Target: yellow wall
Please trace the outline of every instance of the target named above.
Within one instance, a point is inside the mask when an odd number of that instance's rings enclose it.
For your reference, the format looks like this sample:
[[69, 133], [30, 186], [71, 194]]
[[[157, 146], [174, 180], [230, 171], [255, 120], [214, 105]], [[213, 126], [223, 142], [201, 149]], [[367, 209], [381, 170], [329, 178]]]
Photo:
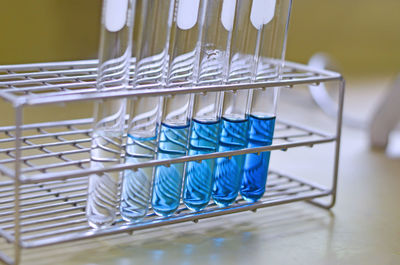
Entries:
[[94, 58], [97, 56], [101, 0], [1, 0], [0, 11], [0, 64], [31, 62], [81, 59]]
[[[315, 52], [324, 51], [331, 53], [340, 63], [345, 73], [356, 74], [390, 74], [400, 70], [400, 0], [295, 0], [291, 27], [289, 36], [288, 59], [304, 62]], [[101, 0], [0, 0], [0, 64], [47, 61], [82, 59], [95, 58], [97, 54]]]
[[340, 63], [344, 73], [361, 75], [382, 74], [389, 74], [400, 72], [400, 0], [294, 0], [294, 7], [291, 27], [289, 37], [288, 58], [306, 62], [313, 53], [320, 51], [325, 51], [333, 55]]

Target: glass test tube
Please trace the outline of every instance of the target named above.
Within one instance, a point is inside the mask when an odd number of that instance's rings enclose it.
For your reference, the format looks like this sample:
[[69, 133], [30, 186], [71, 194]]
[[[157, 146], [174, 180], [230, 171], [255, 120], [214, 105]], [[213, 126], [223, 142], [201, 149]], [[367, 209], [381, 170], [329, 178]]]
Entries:
[[[137, 0], [135, 27], [136, 31], [138, 31], [136, 47], [132, 52], [137, 54], [134, 81], [134, 89], [141, 85], [147, 85], [157, 87], [162, 84], [164, 71], [167, 57], [167, 42], [169, 35], [170, 18], [172, 14], [173, 1], [165, 0]], [[131, 100], [129, 113], [130, 117], [127, 139], [125, 163], [139, 163], [155, 159], [156, 155], [156, 143], [160, 121], [161, 109], [161, 97], [141, 97], [135, 100]], [[123, 180], [120, 209], [121, 215], [125, 220], [132, 222], [141, 220], [146, 215], [150, 205], [151, 195], [151, 190], [153, 179], [154, 167], [141, 168], [136, 171], [130, 170], [125, 170]]]
[[[236, 9], [229, 56], [228, 83], [252, 82], [255, 78], [256, 54], [258, 54], [260, 39], [260, 35], [259, 31], [260, 27], [256, 15], [256, 21], [254, 21], [254, 3], [259, 0], [252, 1], [246, 0], [236, 0]], [[248, 116], [247, 116], [251, 95], [248, 90], [239, 90], [230, 92], [224, 92], [223, 108], [221, 128], [218, 152], [238, 150], [246, 148], [248, 135]], [[220, 206], [227, 206], [234, 202], [239, 192], [243, 173], [244, 155], [237, 155], [230, 158], [218, 158], [215, 169], [215, 180], [212, 193], [214, 201]]]
[[[287, 33], [291, 4], [291, 0], [263, 0], [263, 8], [264, 12], [263, 25], [261, 30], [262, 36], [260, 46], [260, 52], [258, 56], [257, 81], [263, 81], [273, 78], [279, 78], [284, 60]], [[256, 89], [252, 91], [251, 105], [249, 119], [249, 133], [248, 148], [272, 145], [276, 116], [277, 104], [280, 92], [280, 88], [267, 88], [265, 89]], [[242, 183], [240, 192], [243, 198], [250, 202], [254, 202], [260, 199], [264, 195], [269, 165], [270, 156], [270, 152], [264, 152], [259, 155], [255, 154], [247, 154], [245, 160]]]
[[257, 66], [256, 81], [265, 81], [273, 78], [277, 78], [281, 73], [285, 57], [287, 36], [292, 0], [263, 0], [265, 2], [263, 9], [265, 12], [263, 25], [261, 31], [261, 39], [259, 53], [257, 56]]
[[[212, 84], [221, 84], [226, 79], [228, 62], [228, 51], [233, 24], [233, 20], [235, 11], [235, 0], [208, 0], [205, 7], [205, 17], [202, 31], [198, 79], [196, 83], [209, 85]], [[194, 98], [194, 102], [189, 144], [188, 155], [195, 155], [216, 152], [218, 147], [218, 140], [220, 128], [221, 108], [221, 92], [209, 92], [205, 94], [196, 94]], [[186, 206], [191, 209], [197, 211], [201, 210], [207, 206], [210, 200], [214, 176], [215, 159], [209, 159], [199, 162], [187, 162], [185, 173], [185, 181], [183, 193], [183, 200]]]
[[[275, 124], [276, 110], [279, 93], [279, 88], [265, 88], [263, 89], [254, 89], [251, 105], [251, 111], [249, 117], [249, 136], [247, 146], [249, 148], [259, 147], [271, 145], [273, 137]], [[248, 201], [254, 202], [260, 199], [264, 195], [269, 165], [270, 155], [270, 151], [267, 152], [263, 152], [258, 155], [257, 153], [246, 154], [245, 157], [243, 176], [240, 191], [243, 198]]]
[[[147, 85], [157, 87], [162, 84], [164, 71], [167, 57], [167, 44], [170, 21], [173, 5], [173, 1], [163, 0], [137, 0], [136, 12], [135, 28], [138, 32], [136, 48], [133, 52], [136, 54], [136, 63], [134, 79], [134, 89], [141, 85]], [[125, 163], [139, 163], [155, 159], [156, 155], [156, 144], [161, 112], [161, 97], [141, 97], [130, 102], [130, 118], [127, 141]], [[150, 205], [151, 195], [151, 189], [153, 182], [154, 167], [141, 168], [136, 171], [130, 170], [125, 170], [122, 184], [121, 205], [120, 207], [121, 215], [125, 220], [132, 222], [141, 220], [146, 215]]]
[[[104, 0], [102, 14], [97, 85], [98, 90], [122, 89], [127, 87], [129, 76], [129, 69], [131, 53], [131, 42], [134, 6], [135, 1], [131, 0], [120, 0], [110, 1]], [[126, 99], [106, 99], [95, 104], [94, 125], [91, 148], [91, 169], [100, 169], [121, 163], [121, 151], [122, 137], [124, 128], [126, 103]], [[115, 219], [119, 201], [120, 172], [107, 172], [105, 173], [89, 175], [88, 195], [86, 211], [86, 215], [90, 226], [96, 228], [106, 226], [112, 224]]]
[[[166, 86], [180, 86], [193, 85], [193, 81], [196, 80], [198, 60], [199, 60], [199, 40], [201, 27], [200, 23], [204, 1], [202, 0], [177, 0], [175, 4], [174, 15], [171, 29], [168, 70], [166, 82]], [[170, 159], [180, 157], [187, 154], [187, 145], [193, 96], [189, 94], [165, 96], [164, 101], [162, 120], [159, 137], [157, 159]], [[158, 214], [164, 216], [168, 216], [173, 214], [179, 206], [182, 187], [182, 183], [185, 163], [176, 163], [169, 166], [160, 166], [156, 168], [153, 191], [152, 202], [152, 208]]]

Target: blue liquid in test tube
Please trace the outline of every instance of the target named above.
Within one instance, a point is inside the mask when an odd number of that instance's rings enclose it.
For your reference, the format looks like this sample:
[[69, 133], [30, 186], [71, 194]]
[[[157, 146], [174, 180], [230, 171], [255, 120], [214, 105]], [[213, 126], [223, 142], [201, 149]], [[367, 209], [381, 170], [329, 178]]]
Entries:
[[[199, 69], [195, 84], [200, 85], [214, 85], [221, 84], [226, 80], [229, 56], [228, 55], [235, 11], [236, 1], [226, 0], [204, 1], [204, 17], [202, 21], [201, 41], [199, 57]], [[195, 94], [194, 100], [192, 120], [189, 144], [189, 155], [202, 155], [212, 153], [218, 150], [219, 135], [220, 131], [222, 102], [221, 92], [208, 92], [205, 94]], [[185, 181], [183, 193], [183, 201], [188, 208], [195, 211], [199, 211], [205, 208], [208, 204], [210, 200], [214, 181], [214, 175], [216, 159], [206, 159], [201, 161], [195, 161], [187, 162], [187, 166], [185, 172]]]
[[[252, 202], [259, 200], [264, 195], [267, 178], [270, 156], [270, 152], [263, 152], [259, 155], [256, 153], [246, 154], [245, 158], [243, 176], [240, 193], [245, 200]], [[247, 148], [261, 147], [271, 145], [275, 126], [275, 117], [258, 117], [250, 114], [249, 121], [249, 138]]]
[[[201, 28], [201, 21], [203, 14], [204, 0], [181, 0], [175, 2], [174, 17], [172, 21], [169, 54], [168, 69], [165, 82], [167, 87], [176, 86], [192, 86], [195, 82], [198, 71], [199, 49], [199, 43]], [[164, 102], [161, 129], [159, 137], [157, 159], [164, 160], [178, 158], [187, 155], [188, 149], [188, 141], [191, 113], [193, 106], [193, 95], [189, 94], [178, 94], [164, 97]], [[186, 163], [172, 163], [167, 166], [159, 166], [156, 168], [153, 191], [152, 206], [156, 214], [163, 216], [170, 216], [176, 211], [180, 204], [181, 193]]]
[[[234, 202], [238, 194], [242, 179], [242, 173], [245, 155], [236, 155], [229, 158], [225, 157], [217, 158], [215, 173], [215, 181], [213, 187], [213, 199], [220, 207], [228, 206]], [[246, 148], [247, 143], [248, 123], [248, 119], [238, 120], [223, 118], [222, 123], [222, 127], [220, 135], [220, 140], [218, 150], [220, 152], [238, 150]]]

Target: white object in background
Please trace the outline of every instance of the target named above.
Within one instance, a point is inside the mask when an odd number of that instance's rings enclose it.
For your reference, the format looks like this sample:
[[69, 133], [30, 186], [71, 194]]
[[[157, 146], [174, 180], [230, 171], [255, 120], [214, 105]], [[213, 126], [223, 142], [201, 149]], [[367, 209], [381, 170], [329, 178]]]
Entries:
[[[397, 127], [400, 123], [400, 106], [399, 102], [400, 98], [400, 74], [393, 85], [377, 108], [369, 123], [370, 145], [373, 148], [388, 149], [393, 149], [391, 145], [388, 147], [390, 135]], [[337, 114], [337, 103], [332, 99], [327, 90], [324, 83], [320, 83], [319, 85], [309, 85], [309, 89], [312, 96], [317, 105], [328, 115], [335, 118]], [[309, 66], [319, 69], [324, 69], [328, 66], [329, 69], [334, 64], [332, 59], [327, 54], [321, 53], [316, 53], [309, 61]], [[347, 115], [344, 112], [343, 120], [343, 124], [351, 127], [364, 129], [368, 128], [367, 122]], [[397, 150], [390, 150], [391, 153], [397, 153]]]
[[[338, 105], [328, 92], [325, 83], [321, 82], [320, 84], [316, 85], [308, 85], [311, 95], [316, 104], [324, 111], [324, 113], [331, 117], [336, 118], [338, 111]], [[322, 53], [315, 53], [310, 59], [308, 65], [314, 68], [319, 69], [326, 69], [335, 70], [339, 68], [334, 60], [328, 54]], [[365, 129], [367, 126], [366, 121], [349, 115], [347, 113], [343, 113], [343, 124], [354, 128], [358, 128]]]
[[370, 146], [374, 148], [381, 148], [386, 149], [388, 145], [389, 141], [389, 137], [391, 133], [395, 130], [397, 126], [400, 122], [400, 103], [399, 105], [400, 97], [400, 74], [395, 81], [393, 85], [379, 105], [373, 116], [371, 120], [370, 127]]
[[126, 23], [127, 18], [128, 0], [108, 0], [105, 4], [105, 26], [108, 31], [112, 32], [116, 32], [122, 29]]

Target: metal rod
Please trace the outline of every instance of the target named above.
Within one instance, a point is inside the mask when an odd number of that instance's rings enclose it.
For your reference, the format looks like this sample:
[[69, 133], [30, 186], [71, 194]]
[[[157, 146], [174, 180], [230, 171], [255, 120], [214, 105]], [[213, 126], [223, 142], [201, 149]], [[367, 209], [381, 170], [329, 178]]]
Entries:
[[[52, 191], [54, 192], [49, 192], [45, 194], [40, 194], [33, 196], [21, 196], [20, 200], [28, 200], [41, 198], [49, 196], [60, 196], [58, 195], [62, 192], [60, 191]], [[61, 191], [64, 192], [74, 192], [79, 191], [86, 190], [86, 188], [78, 187], [77, 188], [66, 190]], [[13, 199], [8, 199], [0, 202], [1, 203], [12, 203], [13, 201]], [[0, 221], [1, 223], [1, 219]]]
[[343, 116], [344, 98], [345, 90], [345, 79], [341, 78], [338, 86], [339, 90], [338, 103], [337, 117], [336, 126], [336, 137], [337, 139], [335, 144], [334, 159], [333, 171], [332, 184], [330, 191], [331, 199], [328, 204], [315, 200], [310, 200], [306, 202], [322, 208], [326, 209], [330, 209], [334, 206], [336, 202], [337, 190], [338, 177], [339, 169], [340, 149], [341, 139], [342, 128]]
[[[95, 67], [91, 67], [93, 68], [82, 68], [64, 69], [48, 71], [29, 72], [25, 73], [15, 73], [0, 75], [0, 80], [3, 79], [9, 79], [22, 78], [31, 77], [55, 75], [65, 74], [69, 75], [70, 74], [86, 74], [92, 72], [97, 72], [97, 68]], [[82, 75], [77, 75], [79, 76], [75, 76], [75, 78], [78, 78]], [[8, 81], [11, 82], [13, 81]], [[13, 84], [15, 83], [10, 83]]]
[[273, 81], [249, 84], [228, 84], [224, 85], [187, 87], [186, 86], [169, 88], [152, 88], [148, 89], [120, 90], [101, 92], [96, 91], [91, 93], [81, 94], [61, 95], [57, 96], [53, 95], [37, 97], [31, 97], [27, 96], [22, 104], [31, 105], [40, 105], [54, 103], [65, 103], [69, 102], [94, 100], [126, 98], [130, 97], [157, 96], [164, 96], [180, 94], [186, 94], [210, 92], [227, 91], [249, 89], [256, 89], [260, 87], [265, 87], [290, 86], [302, 84], [317, 83], [337, 80], [337, 77], [311, 77], [309, 78], [304, 78], [296, 80], [292, 79], [280, 81]]
[[[4, 97], [15, 103], [17, 99], [19, 104], [28, 104], [32, 105], [85, 100], [103, 99], [112, 97], [155, 96], [182, 93], [198, 93], [206, 91], [221, 91], [243, 89], [249, 89], [261, 87], [291, 86], [301, 84], [326, 82], [340, 79], [341, 75], [330, 71], [316, 69], [311, 67], [289, 62], [286, 62], [286, 67], [283, 73], [283, 80], [275, 81], [258, 82], [253, 84], [235, 84], [207, 86], [167, 88], [160, 89], [155, 87], [147, 88], [145, 87], [134, 90], [116, 91], [106, 91], [105, 94], [97, 92], [93, 87], [90, 89], [85, 88], [79, 89], [75, 89], [83, 85], [94, 86], [93, 80], [89, 85], [83, 80], [90, 80], [94, 79], [94, 75], [68, 76], [68, 71], [83, 71], [92, 72], [93, 65], [85, 70], [73, 68], [77, 65], [85, 65], [78, 62], [64, 62], [58, 63], [47, 64], [48, 67], [54, 69], [67, 66], [73, 69], [60, 69], [52, 71], [44, 70], [40, 64], [30, 64], [25, 66], [8, 66], [11, 70], [20, 72], [27, 69], [35, 69], [39, 73], [15, 73], [7, 75], [3, 75], [1, 79], [6, 80], [13, 77], [22, 77], [23, 76], [27, 79], [5, 81], [0, 83], [4, 85], [11, 85], [39, 83], [44, 83], [40, 86], [17, 88], [11, 88], [0, 94], [13, 94], [13, 92], [56, 89], [58, 91], [46, 93], [41, 93], [39, 98], [36, 94], [20, 96], [16, 98], [6, 96]], [[36, 79], [31, 76], [45, 76], [45, 74], [56, 75], [56, 77], [52, 77]], [[78, 80], [75, 84], [66, 83], [57, 84], [66, 80]], [[59, 89], [63, 89], [69, 87], [69, 91], [59, 91]], [[52, 85], [51, 81], [57, 83]], [[86, 93], [90, 90], [92, 92]]]
[[[72, 220], [63, 222], [59, 222], [54, 224], [50, 224], [45, 226], [36, 227], [28, 228], [24, 228], [20, 231], [23, 233], [27, 233], [36, 232], [43, 230], [45, 230], [60, 227], [64, 227], [70, 225], [85, 223], [87, 222], [87, 220], [86, 218], [82, 218], [80, 219]], [[89, 228], [87, 225], [86, 228]], [[25, 238], [24, 239], [25, 241]]]
[[[44, 212], [34, 213], [27, 215], [22, 215], [20, 216], [20, 220], [25, 220], [35, 218], [52, 215], [55, 214], [68, 212], [76, 210], [81, 210], [85, 208], [85, 206], [75, 206], [73, 207], [65, 208], [61, 209], [46, 211]], [[0, 224], [14, 221], [12, 217], [9, 218], [2, 218], [4, 219], [0, 220]], [[35, 223], [39, 223], [43, 220], [38, 219], [40, 220], [35, 220]]]
[[[85, 214], [82, 210], [81, 212], [68, 214], [69, 215], [58, 216], [46, 218], [39, 221], [36, 220], [28, 221], [21, 222], [21, 227], [27, 226], [30, 225], [34, 225], [42, 223], [52, 222], [56, 221], [63, 220], [70, 218], [72, 219], [73, 218], [85, 216]], [[13, 224], [10, 224], [2, 226], [3, 229], [7, 229], [14, 228], [14, 226]]]
[[[21, 161], [25, 161], [39, 159], [54, 157], [57, 157], [67, 155], [71, 155], [75, 154], [84, 153], [90, 151], [90, 148], [84, 148], [86, 149], [81, 149], [65, 151], [55, 152], [51, 153], [34, 155], [21, 157], [20, 159]], [[2, 163], [9, 163], [14, 161], [14, 159], [5, 159], [0, 161]]]
[[12, 235], [8, 232], [2, 229], [0, 229], [0, 234], [3, 238], [7, 240], [8, 243], [14, 243], [15, 241], [15, 239], [13, 235]]
[[[23, 208], [20, 212], [20, 213], [24, 213], [32, 211], [40, 210], [45, 209], [58, 207], [66, 205], [72, 205], [86, 202], [85, 198], [80, 200], [72, 201], [65, 201], [53, 204], [47, 205], [38, 206], [29, 208]], [[4, 212], [0, 213], [0, 216], [6, 216], [14, 213], [14, 211], [7, 211], [9, 212]]]
[[[90, 132], [90, 130], [77, 130], [75, 131], [67, 131], [52, 133], [45, 134], [33, 135], [21, 137], [22, 142], [23, 141], [27, 140], [38, 139], [48, 137], [53, 137], [70, 135], [79, 134], [86, 134]], [[0, 143], [3, 142], [9, 142], [14, 141], [14, 138], [7, 138], [5, 139], [0, 139]]]
[[5, 166], [1, 164], [0, 165], [0, 172], [5, 175], [11, 178], [15, 178], [15, 176], [14, 171], [13, 171]]
[[21, 130], [21, 126], [23, 122], [23, 110], [21, 105], [15, 107], [15, 123], [16, 127], [15, 134], [15, 149], [16, 147], [15, 156], [15, 171], [14, 188], [15, 186], [14, 195], [15, 200], [14, 209], [14, 239], [15, 237], [14, 244], [14, 263], [18, 265], [20, 262], [21, 251], [20, 246], [20, 194], [19, 187], [20, 189], [21, 166], [21, 149], [20, 151], [21, 143], [21, 137], [22, 133]]
[[79, 226], [75, 227], [60, 229], [56, 231], [51, 231], [39, 234], [32, 235], [28, 236], [24, 236], [23, 239], [25, 241], [31, 240], [35, 240], [40, 238], [44, 238], [50, 236], [55, 236], [69, 233], [86, 230], [90, 229], [91, 228], [87, 225], [82, 225], [84, 226]]
[[[62, 196], [56, 197], [49, 199], [47, 198], [45, 202], [47, 203], [51, 203], [57, 201], [63, 201], [78, 198], [87, 196], [86, 192], [84, 193], [74, 195], [70, 195], [63, 197]], [[34, 205], [41, 204], [44, 202], [42, 201], [28, 201], [30, 202], [20, 203], [20, 207], [30, 206]], [[9, 209], [15, 207], [12, 205], [10, 205], [6, 207], [1, 207], [0, 210]]]
[[63, 67], [68, 67], [75, 66], [73, 67], [93, 66], [97, 66], [98, 60], [80, 60], [76, 61], [70, 61], [56, 62], [34, 63], [25, 64], [11, 65], [0, 65], [0, 70], [24, 71], [28, 71], [34, 69], [42, 68], [51, 69]]
[[335, 136], [327, 134], [327, 133], [321, 131], [314, 128], [310, 128], [309, 126], [302, 125], [292, 122], [290, 122], [285, 120], [279, 119], [279, 123], [286, 125], [299, 130], [309, 132], [313, 134], [317, 135], [321, 137], [328, 138], [334, 138]]
[[338, 179], [340, 151], [341, 137], [342, 128], [343, 112], [344, 101], [345, 87], [345, 80], [341, 79], [339, 86], [340, 91], [339, 92], [339, 106], [337, 115], [336, 136], [337, 140], [336, 140], [334, 164], [334, 169], [332, 185], [332, 199], [330, 204], [327, 208], [331, 208], [335, 205], [336, 201], [337, 187]]
[[51, 169], [68, 166], [78, 165], [82, 165], [90, 162], [90, 159], [81, 159], [83, 160], [76, 161], [64, 162], [56, 164], [47, 165], [35, 167], [24, 169], [22, 171], [23, 173], [27, 173], [35, 171], [41, 171], [46, 169]]
[[[89, 124], [93, 122], [93, 118], [87, 118], [85, 119], [68, 120], [53, 122], [46, 122], [40, 123], [26, 124], [21, 126], [22, 131], [23, 130], [28, 130], [40, 128], [45, 128], [64, 127], [68, 127], [76, 125], [82, 125]], [[13, 131], [15, 130], [15, 126], [6, 126], [4, 127], [0, 127], [0, 132], [9, 131]]]
[[140, 168], [158, 166], [176, 163], [181, 163], [190, 161], [203, 160], [222, 157], [227, 157], [251, 153], [258, 153], [268, 151], [285, 149], [302, 146], [307, 146], [311, 144], [320, 144], [335, 141], [336, 138], [327, 138], [323, 139], [310, 141], [300, 141], [287, 144], [275, 144], [268, 146], [229, 151], [217, 153], [213, 153], [198, 155], [184, 156], [179, 158], [160, 160], [153, 160], [136, 164], [122, 164], [102, 169], [69, 170], [71, 171], [58, 172], [29, 176], [24, 176], [23, 183], [32, 183], [40, 181], [53, 180], [68, 178], [80, 177], [85, 175], [98, 174], [106, 172], [121, 171], [129, 169], [132, 170], [136, 170]]
[[[21, 186], [20, 189], [21, 190], [29, 189], [30, 188], [34, 187], [38, 187], [46, 185], [48, 187], [54, 187], [50, 185], [55, 185], [60, 183], [73, 182], [71, 181], [75, 182], [78, 180], [76, 179], [70, 179], [72, 180], [67, 179], [65, 180], [59, 180], [46, 182], [39, 185], [40, 184], [26, 184]], [[0, 182], [0, 186], [4, 188], [0, 188], [0, 194], [4, 192], [12, 191], [14, 190], [13, 186], [12, 186], [14, 182], [13, 181], [10, 181], [6, 182]], [[85, 179], [83, 176], [81, 179]]]
[[82, 233], [74, 233], [65, 235], [61, 237], [48, 238], [31, 242], [25, 242], [25, 247], [28, 248], [45, 246], [63, 242], [69, 242], [84, 239], [92, 238], [120, 233], [125, 233], [130, 231], [134, 231], [152, 228], [167, 225], [202, 219], [246, 211], [251, 211], [257, 209], [294, 202], [299, 201], [326, 196], [328, 194], [321, 192], [315, 192], [314, 194], [299, 196], [288, 196], [283, 199], [277, 199], [265, 202], [255, 203], [245, 203], [225, 208], [218, 208], [202, 212], [174, 216], [163, 219], [161, 218], [146, 222], [134, 224], [126, 224], [116, 227], [98, 230], [92, 230]]
[[12, 265], [16, 264], [10, 257], [5, 254], [1, 252], [0, 253], [0, 260], [9, 265]]
[[[19, 193], [20, 195], [25, 194], [30, 194], [38, 192], [49, 191], [55, 189], [59, 189], [63, 188], [70, 187], [78, 186], [83, 184], [87, 184], [87, 181], [85, 180], [81, 181], [77, 181], [68, 183], [69, 182], [65, 183], [61, 182], [61, 184], [59, 184], [52, 186], [33, 187], [29, 189], [25, 189], [25, 190]], [[10, 192], [12, 193], [5, 193], [1, 194], [0, 192], [0, 198], [2, 198], [9, 197], [14, 195], [14, 192]], [[1, 216], [1, 212], [0, 214]]]
[[284, 173], [281, 172], [274, 169], [274, 170], [271, 171], [271, 173], [276, 173], [274, 174], [282, 175], [284, 174], [286, 178], [287, 178], [293, 181], [301, 183], [304, 185], [312, 186], [313, 187], [321, 191], [328, 191], [327, 188], [314, 182], [309, 181], [304, 179], [301, 179], [290, 174]]
[[0, 86], [11, 85], [15, 86], [19, 85], [23, 85], [40, 83], [55, 82], [59, 82], [75, 80], [78, 78], [81, 80], [92, 80], [96, 78], [98, 74], [85, 74], [87, 75], [77, 76], [70, 76], [56, 77], [40, 78], [36, 79], [32, 78], [20, 80], [4, 81], [0, 81]]
[[[19, 149], [23, 150], [40, 149], [48, 147], [52, 147], [64, 145], [70, 145], [88, 142], [90, 142], [91, 138], [82, 138], [84, 139], [71, 140], [67, 140], [60, 142], [53, 142], [41, 144], [33, 144], [28, 146], [24, 146]], [[8, 152], [15, 151], [15, 148], [7, 148], [5, 149], [0, 149], [0, 153], [3, 152]]]

